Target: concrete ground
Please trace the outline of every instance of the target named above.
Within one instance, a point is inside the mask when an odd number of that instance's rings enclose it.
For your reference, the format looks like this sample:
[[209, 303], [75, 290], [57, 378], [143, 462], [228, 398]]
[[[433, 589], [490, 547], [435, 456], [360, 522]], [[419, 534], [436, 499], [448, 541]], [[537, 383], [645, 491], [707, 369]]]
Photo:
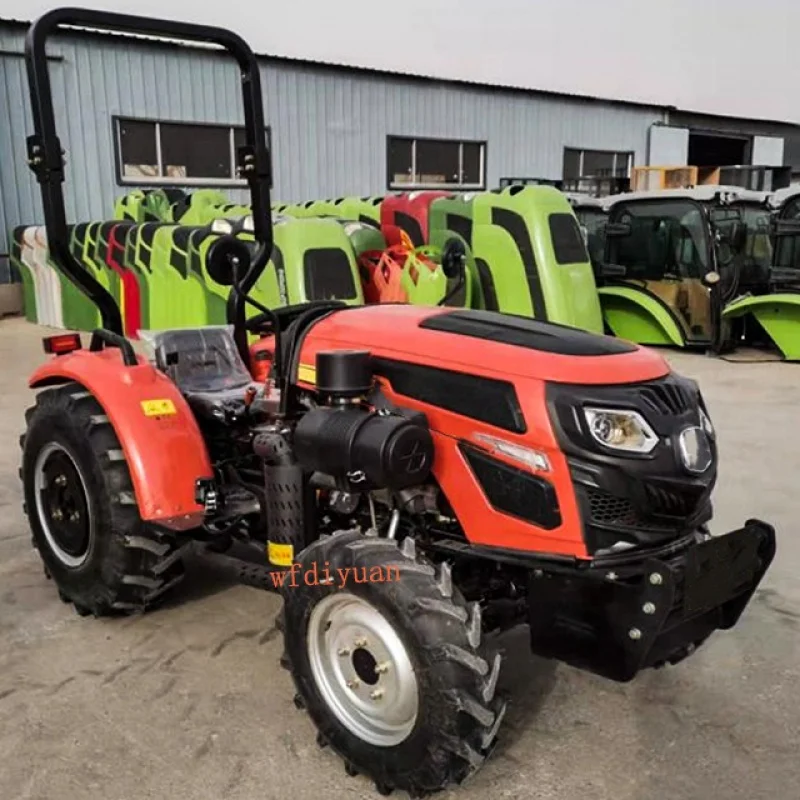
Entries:
[[[275, 596], [230, 584], [198, 563], [177, 603], [145, 616], [112, 621], [81, 618], [61, 602], [31, 548], [17, 474], [24, 409], [32, 402], [25, 377], [42, 358], [39, 330], [19, 319], [0, 320], [0, 725], [0, 797], [4, 800], [132, 800], [232, 800], [378, 797], [366, 779], [346, 777], [341, 761], [315, 745], [311, 722], [293, 706], [289, 675], [277, 665], [282, 645], [273, 623], [280, 604]], [[506, 635], [503, 644], [515, 652], [503, 680], [513, 699], [496, 755], [468, 785], [441, 798], [558, 798], [562, 800], [703, 800], [713, 797], [729, 800], [787, 800], [798, 796], [800, 776], [800, 530], [796, 530], [800, 503], [800, 364], [730, 364], [700, 356], [670, 355], [677, 369], [701, 381], [721, 442], [721, 472], [716, 498], [715, 532], [728, 531], [754, 515], [774, 523], [779, 533], [778, 555], [763, 585], [735, 631], [718, 634], [691, 659], [674, 668], [643, 674], [630, 685], [618, 685], [528, 656], [524, 635]]]

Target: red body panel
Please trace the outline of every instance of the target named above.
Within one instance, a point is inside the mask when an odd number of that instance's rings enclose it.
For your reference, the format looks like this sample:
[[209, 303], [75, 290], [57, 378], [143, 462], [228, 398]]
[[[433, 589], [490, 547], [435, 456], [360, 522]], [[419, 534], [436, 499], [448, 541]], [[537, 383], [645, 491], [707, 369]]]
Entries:
[[[141, 312], [140, 289], [134, 273], [123, 264], [123, 259], [125, 248], [124, 234], [129, 226], [116, 226], [109, 232], [109, 246], [106, 257], [106, 265], [120, 275], [124, 297], [124, 320], [125, 336], [134, 339], [138, 339], [138, 332], [141, 327]], [[117, 237], [118, 231], [123, 237], [121, 242]]]
[[[127, 367], [122, 363], [120, 351], [114, 347], [95, 353], [81, 350], [67, 355], [54, 357], [35, 371], [28, 383], [33, 388], [74, 381], [85, 387], [103, 407], [122, 446], [130, 472], [141, 518], [177, 530], [197, 527], [203, 523], [204, 509], [195, 502], [195, 481], [199, 478], [211, 478], [213, 474], [208, 452], [193, 413], [173, 382], [141, 357], [138, 366]], [[175, 410], [162, 415], [147, 416], [141, 402], [167, 399]]]
[[[429, 221], [428, 217], [431, 204], [435, 200], [442, 197], [451, 197], [451, 193], [443, 191], [418, 191], [386, 196], [381, 205], [381, 227], [386, 237], [391, 239], [391, 227], [398, 227], [404, 230], [411, 238], [415, 246], [420, 246], [429, 242]], [[407, 229], [402, 220], [397, 218], [399, 213], [412, 218], [419, 225], [422, 241], [418, 240], [420, 236]]]
[[[334, 314], [316, 323], [305, 337], [300, 358], [300, 381], [312, 389], [308, 376], [320, 349], [368, 349], [374, 355], [514, 382], [527, 427], [525, 434], [514, 434], [482, 422], [397, 394], [385, 380], [381, 379], [385, 393], [392, 402], [425, 412], [434, 436], [436, 448], [433, 473], [452, 506], [470, 543], [516, 550], [587, 558], [579, 512], [567, 464], [554, 435], [545, 402], [545, 381], [582, 384], [628, 383], [656, 379], [670, 372], [664, 358], [646, 349], [618, 355], [581, 357], [552, 354], [464, 336], [419, 328], [419, 322], [432, 314], [447, 313], [447, 309], [384, 305], [354, 309]], [[552, 469], [540, 475], [555, 486], [563, 524], [553, 530], [546, 530], [496, 511], [488, 502], [457, 446], [461, 440], [483, 446], [473, 438], [476, 433], [485, 433], [545, 453]], [[494, 456], [520, 469], [519, 463], [499, 455]]]

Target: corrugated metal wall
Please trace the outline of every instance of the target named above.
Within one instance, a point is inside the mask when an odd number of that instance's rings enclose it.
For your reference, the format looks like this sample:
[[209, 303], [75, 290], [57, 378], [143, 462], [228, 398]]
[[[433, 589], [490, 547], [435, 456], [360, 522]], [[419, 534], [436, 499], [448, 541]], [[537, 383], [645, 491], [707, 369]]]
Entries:
[[[635, 151], [635, 163], [645, 163], [648, 125], [662, 117], [659, 109], [505, 92], [266, 61], [262, 71], [268, 122], [272, 130], [275, 199], [287, 202], [349, 194], [378, 194], [386, 191], [387, 134], [486, 140], [487, 187], [495, 187], [501, 177], [561, 177], [564, 146]], [[59, 131], [68, 154], [66, 190], [70, 220], [97, 219], [110, 215], [115, 198], [127, 191], [115, 182], [112, 115], [238, 124], [243, 120], [236, 68], [215, 53], [126, 39], [76, 36], [53, 40], [51, 70]], [[0, 25], [0, 253], [7, 253], [7, 229], [42, 220], [38, 189], [25, 162], [25, 137], [32, 131], [23, 57], [23, 37], [21, 30]], [[8, 269], [0, 263], [1, 281]], [[234, 200], [244, 195], [228, 190]]]

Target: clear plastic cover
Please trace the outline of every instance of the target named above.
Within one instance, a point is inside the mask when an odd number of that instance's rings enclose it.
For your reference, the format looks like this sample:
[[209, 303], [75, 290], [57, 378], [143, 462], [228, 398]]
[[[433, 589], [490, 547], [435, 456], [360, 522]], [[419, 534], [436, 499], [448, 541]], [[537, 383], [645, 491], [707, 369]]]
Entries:
[[253, 380], [239, 354], [234, 341], [232, 326], [222, 325], [197, 328], [158, 330], [143, 330], [138, 333], [148, 352], [150, 360], [171, 379], [183, 392], [198, 392], [221, 391], [252, 384]]

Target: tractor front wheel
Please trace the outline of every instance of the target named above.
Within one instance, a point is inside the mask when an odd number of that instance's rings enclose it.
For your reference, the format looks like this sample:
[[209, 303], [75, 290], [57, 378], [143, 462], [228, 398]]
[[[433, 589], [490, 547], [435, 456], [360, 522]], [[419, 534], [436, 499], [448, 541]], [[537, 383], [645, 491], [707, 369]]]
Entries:
[[285, 582], [283, 629], [287, 663], [298, 691], [297, 703], [306, 709], [319, 730], [319, 743], [327, 744], [344, 759], [348, 774], [360, 773], [372, 778], [381, 794], [398, 788], [417, 798], [459, 783], [481, 765], [491, 749], [506, 706], [495, 695], [501, 655], [489, 653], [481, 643], [481, 619], [478, 604], [468, 605], [451, 582], [447, 564], [436, 568], [416, 555], [413, 540], [407, 538], [400, 547], [395, 541], [365, 536], [357, 531], [346, 531], [318, 540], [299, 555], [293, 583]]
[[74, 383], [40, 392], [35, 405], [26, 413], [27, 429], [20, 441], [23, 450], [21, 472], [25, 502], [33, 536], [33, 543], [43, 561], [46, 575], [55, 581], [61, 599], [74, 605], [78, 613], [98, 616], [118, 612], [141, 612], [181, 580], [183, 573], [179, 543], [170, 534], [156, 530], [141, 520], [124, 452], [106, 414], [96, 399], [79, 384]]

